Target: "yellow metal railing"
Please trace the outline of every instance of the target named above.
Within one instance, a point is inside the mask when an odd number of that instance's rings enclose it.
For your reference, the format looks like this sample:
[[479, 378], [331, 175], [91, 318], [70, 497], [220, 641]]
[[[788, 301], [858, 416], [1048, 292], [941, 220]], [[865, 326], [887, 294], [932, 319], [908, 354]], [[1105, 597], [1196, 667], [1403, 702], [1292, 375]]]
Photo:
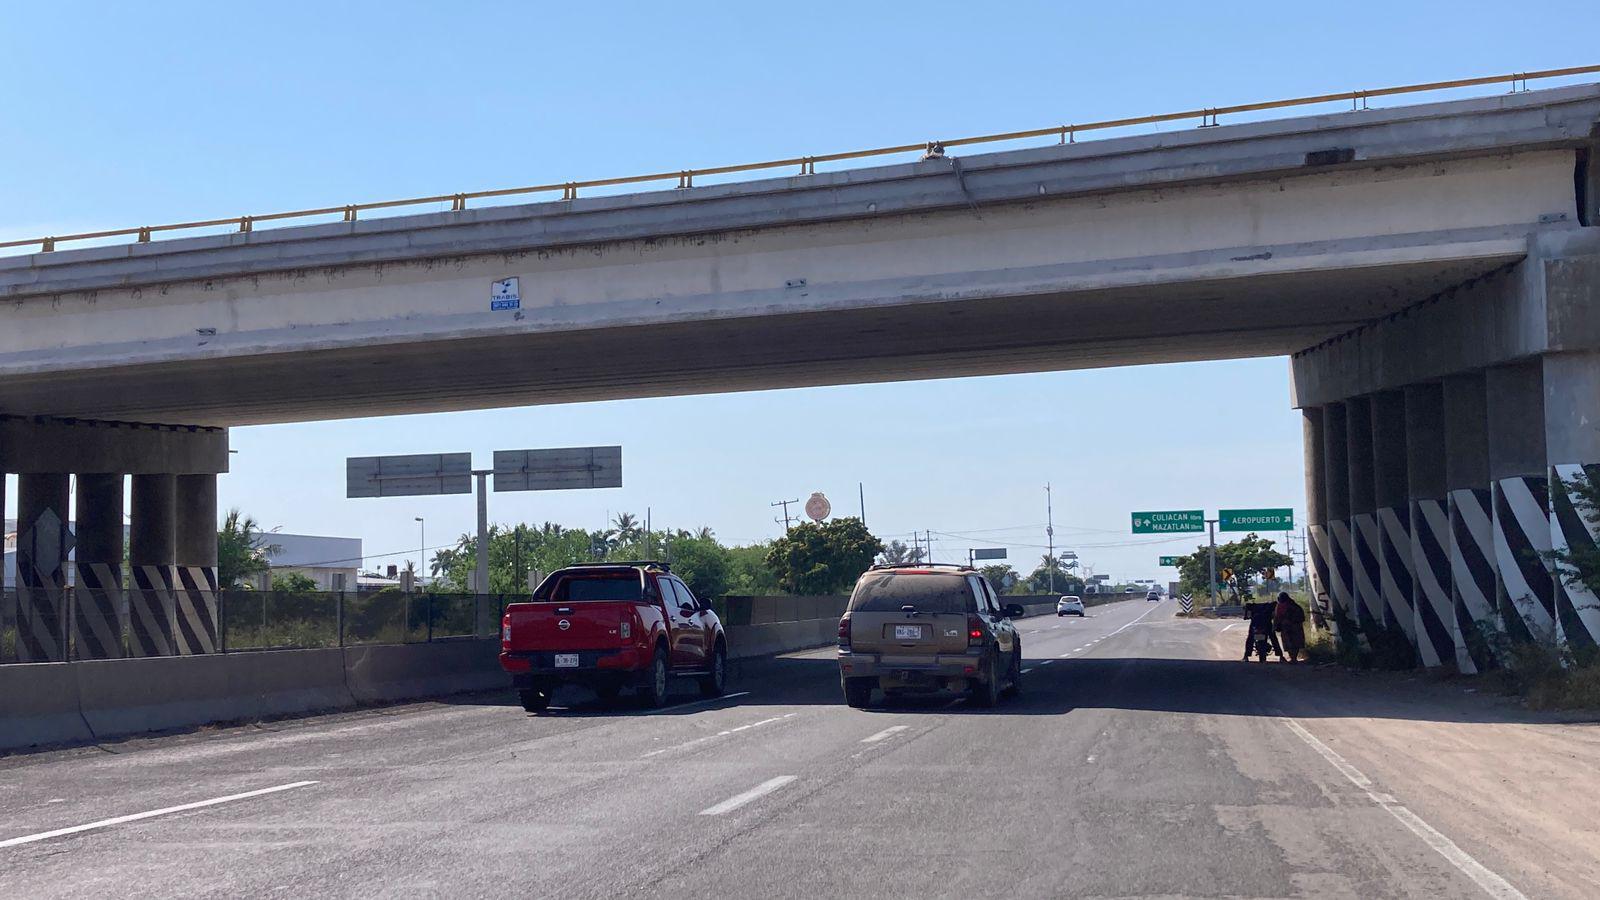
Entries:
[[38, 245], [43, 252], [53, 251], [58, 243], [128, 236], [147, 243], [157, 233], [236, 225], [238, 232], [251, 232], [258, 223], [340, 214], [344, 221], [354, 221], [365, 211], [449, 202], [452, 210], [465, 210], [469, 200], [561, 191], [561, 199], [576, 199], [580, 189], [651, 183], [676, 179], [678, 188], [692, 187], [695, 177], [798, 167], [800, 175], [815, 174], [817, 164], [924, 151], [942, 153], [945, 148], [1046, 137], [1058, 137], [1061, 143], [1074, 143], [1080, 133], [1143, 125], [1199, 119], [1202, 127], [1215, 126], [1220, 116], [1327, 103], [1349, 101], [1354, 109], [1366, 108], [1368, 99], [1494, 84], [1510, 84], [1513, 92], [1524, 90], [1531, 80], [1600, 73], [1600, 64], [1380, 88], [1092, 122], [810, 156], [795, 157], [744, 164], [660, 172], [630, 176], [448, 194], [119, 229], [0, 242], [0, 248]]

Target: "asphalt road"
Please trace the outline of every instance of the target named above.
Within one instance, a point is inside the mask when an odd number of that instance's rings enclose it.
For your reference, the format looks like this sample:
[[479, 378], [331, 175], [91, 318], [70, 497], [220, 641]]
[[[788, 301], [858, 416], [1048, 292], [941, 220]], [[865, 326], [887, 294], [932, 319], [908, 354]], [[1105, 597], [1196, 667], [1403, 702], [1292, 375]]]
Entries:
[[[1304, 666], [1248, 665], [1229, 659], [1243, 639], [1225, 623], [1176, 619], [1173, 604], [1135, 601], [1091, 609], [1090, 617], [1022, 621], [1028, 670], [1022, 696], [986, 711], [944, 697], [858, 711], [842, 705], [831, 649], [747, 664], [726, 698], [650, 712], [601, 710], [574, 691], [549, 716], [526, 716], [507, 693], [0, 759], [0, 885], [12, 897], [117, 895], [517, 896], [1230, 897], [1596, 896], [1592, 797], [1565, 815], [1503, 801], [1510, 819], [1496, 816], [1492, 786], [1462, 800], [1405, 751], [1433, 739], [1486, 739], [1484, 729], [1522, 727], [1470, 697], [1460, 702]], [[1568, 740], [1567, 731], [1538, 731], [1541, 740]]]

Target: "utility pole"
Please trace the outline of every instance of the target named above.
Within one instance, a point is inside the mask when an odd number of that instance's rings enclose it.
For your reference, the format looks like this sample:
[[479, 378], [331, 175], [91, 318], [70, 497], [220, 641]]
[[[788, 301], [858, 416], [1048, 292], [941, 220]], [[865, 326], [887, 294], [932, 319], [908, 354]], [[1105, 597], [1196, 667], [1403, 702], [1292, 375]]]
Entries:
[[789, 504], [794, 503], [799, 503], [798, 499], [792, 499], [790, 500], [781, 500], [768, 504], [772, 507], [782, 507], [783, 511], [783, 515], [781, 520], [784, 525], [786, 533], [790, 530], [791, 517], [788, 511]]
[[1217, 605], [1215, 539], [1215, 527], [1219, 520], [1215, 519], [1205, 519], [1208, 527], [1209, 549], [1209, 566], [1210, 604], [1213, 608]]
[[860, 515], [861, 521], [864, 527], [866, 526], [865, 512], [864, 507], [864, 483], [858, 481], [858, 495], [860, 507]]
[[1054, 575], [1056, 565], [1053, 544], [1053, 513], [1051, 487], [1048, 481], [1045, 487], [1047, 496], [1047, 529], [1048, 561], [1047, 565], [1048, 593], [1055, 594]]

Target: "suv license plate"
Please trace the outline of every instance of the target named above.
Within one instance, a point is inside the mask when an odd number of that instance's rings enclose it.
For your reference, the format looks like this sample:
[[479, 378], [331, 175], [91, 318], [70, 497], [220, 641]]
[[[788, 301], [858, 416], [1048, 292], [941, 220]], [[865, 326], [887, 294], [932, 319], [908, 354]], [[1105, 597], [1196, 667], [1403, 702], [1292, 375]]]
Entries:
[[559, 668], [576, 668], [579, 664], [579, 654], [561, 654], [559, 653], [554, 655], [554, 667]]
[[894, 636], [896, 640], [920, 640], [922, 636], [922, 628], [918, 625], [896, 625], [894, 629]]

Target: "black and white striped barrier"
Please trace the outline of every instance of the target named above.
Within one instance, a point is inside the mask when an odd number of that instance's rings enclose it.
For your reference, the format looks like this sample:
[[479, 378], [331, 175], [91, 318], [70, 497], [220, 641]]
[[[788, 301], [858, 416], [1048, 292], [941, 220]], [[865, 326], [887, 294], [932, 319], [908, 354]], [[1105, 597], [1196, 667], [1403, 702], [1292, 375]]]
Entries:
[[1412, 558], [1415, 576], [1414, 605], [1418, 652], [1423, 665], [1431, 668], [1454, 662], [1456, 652], [1455, 619], [1451, 588], [1449, 516], [1445, 502], [1440, 499], [1413, 499], [1410, 504]]
[[[1595, 511], [1584, 509], [1571, 490], [1572, 483], [1594, 485], [1600, 482], [1600, 465], [1560, 465], [1552, 467], [1550, 477], [1550, 527], [1553, 549], [1558, 553], [1574, 552], [1592, 557], [1600, 545], [1600, 524], [1590, 520]], [[1558, 641], [1576, 651], [1591, 653], [1600, 647], [1600, 597], [1575, 578], [1576, 572], [1566, 563], [1557, 563], [1554, 593]]]
[[1180, 609], [1184, 614], [1192, 613], [1193, 609], [1193, 599], [1191, 594], [1182, 594], [1179, 598], [1179, 603]]
[[123, 651], [121, 611], [123, 595], [121, 566], [98, 562], [78, 562], [75, 566], [77, 579], [74, 596], [76, 639], [76, 658], [98, 660], [123, 658]]
[[1449, 491], [1451, 583], [1456, 629], [1455, 656], [1458, 670], [1466, 674], [1474, 674], [1492, 668], [1495, 663], [1485, 642], [1474, 639], [1480, 622], [1494, 623], [1495, 576], [1490, 491], [1476, 488], [1464, 488]]

